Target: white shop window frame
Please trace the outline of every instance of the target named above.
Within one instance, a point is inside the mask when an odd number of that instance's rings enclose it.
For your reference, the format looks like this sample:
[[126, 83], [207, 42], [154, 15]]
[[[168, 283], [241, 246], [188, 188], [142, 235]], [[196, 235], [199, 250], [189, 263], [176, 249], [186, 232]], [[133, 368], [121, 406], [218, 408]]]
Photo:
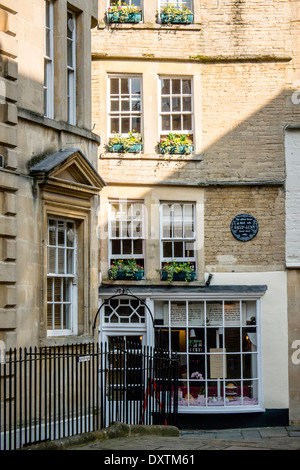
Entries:
[[[68, 37], [68, 32], [67, 35], [67, 64], [66, 62], [67, 70], [67, 101], [68, 123], [72, 125], [76, 125], [76, 51], [77, 33], [76, 14], [71, 10], [67, 10], [67, 32], [70, 31], [72, 36]], [[70, 56], [70, 62], [69, 59], [68, 51], [70, 50], [71, 55]], [[69, 43], [71, 43], [71, 48], [69, 50], [68, 46]], [[73, 31], [70, 30], [70, 27], [73, 27]]]
[[[189, 413], [198, 414], [226, 414], [249, 413], [264, 412], [265, 410], [263, 401], [262, 362], [261, 333], [261, 294], [253, 295], [245, 293], [227, 294], [204, 294], [201, 296], [195, 293], [188, 293], [189, 300], [187, 301], [187, 288], [180, 293], [178, 293], [170, 298], [167, 294], [163, 293], [150, 296], [142, 292], [139, 296], [146, 304], [152, 313], [155, 321], [155, 301], [169, 302], [169, 319], [171, 302], [226, 302], [232, 301], [239, 302], [255, 302], [256, 308], [256, 322], [257, 346], [257, 382], [258, 404], [252, 406], [246, 405], [228, 406], [193, 406], [190, 404], [187, 406], [178, 406], [178, 412], [181, 414]], [[100, 315], [99, 330], [99, 341], [105, 341], [107, 335], [122, 335], [143, 334], [144, 340], [149, 347], [155, 347], [154, 330], [152, 321], [146, 308], [146, 322], [142, 324], [138, 323], [129, 323], [125, 324], [121, 323], [106, 323], [104, 319], [104, 312], [102, 311]], [[99, 298], [99, 306], [102, 304], [107, 296], [103, 295]], [[186, 329], [190, 328], [186, 316]], [[162, 325], [155, 325], [155, 328], [160, 328]]]
[[[158, 75], [158, 82], [157, 86], [158, 90], [157, 98], [158, 96], [158, 108], [159, 112], [158, 127], [158, 134], [161, 136], [167, 136], [171, 133], [178, 134], [183, 134], [192, 136], [194, 141], [194, 101], [195, 97], [194, 82], [194, 77], [190, 75]], [[182, 97], [184, 96], [182, 93], [182, 80], [191, 80], [191, 93], [186, 95], [191, 97], [191, 112], [183, 112], [183, 108], [181, 112], [172, 112], [174, 111], [166, 112], [162, 112], [162, 80], [168, 80], [181, 80], [181, 91], [180, 95], [176, 94], [173, 96], [180, 96], [181, 102], [182, 104]], [[171, 115], [169, 116], [180, 114], [181, 116], [184, 114], [189, 114], [191, 117], [191, 129], [172, 130], [162, 130], [162, 115]], [[173, 93], [172, 95], [170, 91], [170, 100], [172, 99]]]
[[[162, 264], [168, 262], [182, 262], [186, 263], [190, 262], [195, 265], [195, 271], [197, 271], [197, 235], [196, 228], [197, 224], [196, 217], [196, 202], [184, 201], [183, 202], [177, 201], [160, 201], [159, 210], [160, 249], [160, 266], [162, 269]], [[191, 205], [193, 209], [193, 216], [194, 234], [194, 238], [176, 237], [163, 237], [163, 208], [165, 204], [172, 204], [173, 206], [178, 205], [182, 206], [183, 222], [184, 220], [184, 206]], [[177, 241], [184, 244], [190, 242], [194, 244], [194, 256], [190, 257], [163, 257], [163, 242], [172, 242], [172, 244]], [[174, 216], [171, 222], [174, 222]], [[183, 253], [184, 255], [184, 248]], [[173, 247], [172, 250], [173, 253]]]
[[[78, 241], [78, 235], [76, 227], [76, 222], [75, 220], [62, 217], [48, 215], [47, 222], [47, 286], [49, 278], [62, 280], [67, 278], [70, 282], [70, 302], [56, 302], [59, 304], [65, 303], [70, 304], [70, 317], [71, 327], [67, 329], [48, 329], [47, 325], [47, 337], [65, 336], [76, 335], [78, 332], [78, 290], [77, 267], [78, 263], [77, 259]], [[49, 248], [53, 248], [55, 245], [49, 245], [49, 221], [51, 220], [60, 221], [65, 223], [69, 222], [73, 224], [74, 228], [74, 239], [73, 262], [73, 273], [60, 273], [48, 271], [48, 265], [49, 261], [48, 252]], [[65, 252], [64, 261], [64, 271], [66, 271], [66, 254]], [[55, 303], [47, 301], [47, 306]], [[56, 244], [55, 247], [57, 249], [62, 247]], [[48, 323], [48, 307], [46, 313]], [[67, 236], [67, 232], [65, 229], [65, 237]], [[56, 265], [57, 263], [57, 254], [56, 256]]]
[[[111, 79], [118, 79], [127, 78], [131, 79], [134, 78], [140, 80], [140, 93], [139, 97], [140, 101], [140, 108], [139, 112], [134, 112], [130, 110], [129, 112], [123, 112], [123, 116], [128, 115], [131, 123], [131, 119], [136, 116], [140, 118], [140, 133], [135, 128], [135, 132], [133, 132], [133, 127], [130, 123], [130, 129], [134, 134], [139, 133], [143, 136], [143, 82], [141, 74], [121, 73], [110, 73], [107, 77], [107, 134], [109, 138], [119, 134], [125, 137], [129, 136], [129, 133], [121, 133], [122, 124], [121, 126], [122, 112], [119, 108], [119, 112], [112, 112], [110, 107], [111, 103]], [[120, 132], [111, 132], [111, 118], [115, 115], [119, 120], [119, 128]], [[131, 104], [132, 94], [130, 89], [129, 98]], [[121, 103], [121, 97], [122, 95], [119, 89], [119, 100]]]
[[[143, 268], [145, 273], [145, 265], [146, 261], [145, 256], [145, 236], [146, 232], [145, 225], [145, 205], [143, 200], [135, 199], [115, 199], [117, 200], [110, 199], [108, 202], [108, 246], [109, 265], [111, 259], [136, 259], [137, 263], [140, 260], [144, 260], [144, 264]], [[112, 221], [113, 223], [112, 214], [112, 204], [121, 204], [125, 205], [130, 204], [141, 204], [142, 210], [141, 218], [142, 224], [142, 232], [140, 237], [122, 237], [122, 225], [120, 227], [120, 237], [112, 237]], [[119, 240], [128, 239], [132, 240], [137, 239], [142, 239], [142, 254], [118, 254], [112, 254], [112, 240]], [[123, 219], [120, 219], [121, 224]], [[131, 212], [132, 214], [132, 207]]]
[[[53, 37], [54, 31], [53, 8], [53, 0], [44, 0], [44, 113], [45, 117], [52, 119], [54, 118], [54, 56]], [[47, 36], [49, 40], [48, 47], [47, 46]], [[46, 22], [48, 17], [49, 23]]]
[[[224, 328], [224, 302], [240, 302], [255, 301], [256, 305], [256, 322], [257, 346], [257, 376], [255, 379], [257, 382], [258, 405], [238, 405], [234, 406], [230, 405], [216, 406], [209, 405], [203, 406], [194, 406], [190, 404], [190, 399], [188, 398], [188, 406], [178, 406], [178, 412], [184, 414], [184, 413], [203, 414], [244, 413], [261, 412], [265, 411], [263, 401], [262, 366], [261, 333], [261, 302], [260, 298], [248, 296], [247, 294], [227, 295], [205, 295], [201, 296], [188, 293], [189, 300], [186, 300], [187, 296], [187, 292], [176, 295], [171, 299], [163, 295], [159, 296], [153, 296], [149, 305], [155, 317], [155, 301], [168, 302], [169, 318], [168, 328], [169, 334], [169, 351], [171, 344], [171, 336], [170, 332], [172, 327], [170, 320], [171, 310], [171, 302], [186, 302], [186, 309], [188, 309], [188, 302], [204, 302], [204, 306], [208, 302], [223, 302], [223, 330]], [[188, 324], [188, 317], [186, 314], [186, 323], [180, 328], [186, 328], [186, 332], [192, 326]], [[205, 387], [207, 382], [215, 382], [217, 379], [210, 379], [206, 378], [205, 383]], [[155, 325], [155, 328], [164, 328], [166, 325]], [[246, 327], [242, 322], [242, 317], [241, 319], [239, 328]], [[226, 382], [235, 381], [232, 379], [222, 379]], [[187, 363], [189, 356], [188, 347], [187, 349]], [[245, 381], [253, 381], [253, 379], [245, 379]], [[204, 316], [206, 321], [206, 306]], [[206, 350], [205, 355], [210, 355]], [[206, 330], [208, 326], [202, 327]], [[241, 315], [242, 316], [242, 309], [240, 308]], [[197, 328], [194, 324], [192, 328]], [[187, 379], [190, 383], [191, 378]], [[188, 342], [188, 334], [186, 338]]]

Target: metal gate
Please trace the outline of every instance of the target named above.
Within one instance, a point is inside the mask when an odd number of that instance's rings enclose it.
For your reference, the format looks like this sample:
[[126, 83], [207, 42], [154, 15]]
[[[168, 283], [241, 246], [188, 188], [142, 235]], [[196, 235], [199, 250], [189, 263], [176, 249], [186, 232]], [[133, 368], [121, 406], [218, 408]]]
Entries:
[[125, 349], [114, 346], [108, 348], [107, 345], [90, 343], [46, 348], [23, 348], [11, 350], [1, 355], [0, 370], [0, 450], [14, 450], [38, 442], [59, 439], [104, 428], [116, 421], [132, 424], [176, 424], [178, 396], [178, 359], [168, 352], [147, 347], [141, 348], [134, 344]]

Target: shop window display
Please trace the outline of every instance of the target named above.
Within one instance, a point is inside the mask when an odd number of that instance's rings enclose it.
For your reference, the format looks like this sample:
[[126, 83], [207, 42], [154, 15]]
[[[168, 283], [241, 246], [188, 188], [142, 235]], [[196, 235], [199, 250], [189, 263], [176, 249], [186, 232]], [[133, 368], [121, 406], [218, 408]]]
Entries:
[[155, 302], [155, 345], [177, 352], [179, 360], [179, 382], [178, 401], [179, 407], [192, 407], [205, 408], [215, 406], [219, 408], [240, 406], [246, 407], [259, 405], [259, 350], [257, 346], [257, 308], [256, 301], [193, 301], [173, 301]]

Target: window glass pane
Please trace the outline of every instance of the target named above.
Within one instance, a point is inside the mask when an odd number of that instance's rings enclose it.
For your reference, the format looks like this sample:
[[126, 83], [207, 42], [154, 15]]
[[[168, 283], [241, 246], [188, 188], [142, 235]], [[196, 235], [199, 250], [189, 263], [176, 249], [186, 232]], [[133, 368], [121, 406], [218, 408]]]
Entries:
[[191, 97], [183, 97], [183, 111], [190, 111], [192, 110], [191, 103]]
[[111, 100], [111, 109], [110, 107], [111, 111], [115, 112], [113, 111], [119, 111], [119, 100]]
[[63, 249], [59, 248], [57, 250], [57, 256], [58, 274], [64, 274], [65, 272], [65, 250], [62, 248]]
[[171, 302], [171, 326], [185, 326], [187, 321], [186, 320], [186, 302]]
[[110, 81], [110, 93], [113, 94], [119, 94], [119, 79], [115, 78], [117, 79], [111, 78]]
[[186, 352], [187, 348], [186, 341], [186, 330], [184, 329], [178, 329], [172, 328], [171, 331], [171, 350], [174, 352]]
[[162, 121], [162, 130], [165, 131], [171, 130], [170, 123], [170, 116], [166, 116], [164, 115], [161, 117]]
[[131, 92], [132, 94], [136, 94], [140, 95], [140, 90], [141, 82], [140, 78], [131, 78]]
[[142, 235], [142, 226], [141, 222], [134, 222], [132, 225], [133, 231], [132, 236], [135, 237], [141, 237]]
[[133, 243], [134, 249], [133, 254], [136, 255], [141, 255], [143, 252], [143, 245], [142, 240], [138, 239], [139, 240], [134, 240]]
[[227, 378], [236, 380], [241, 377], [241, 355], [239, 354], [228, 354], [226, 355], [227, 363]]
[[240, 352], [241, 350], [240, 337], [240, 328], [225, 328], [225, 346], [226, 352]]
[[172, 115], [172, 130], [175, 131], [180, 131], [181, 129], [181, 115]]
[[192, 242], [189, 242], [185, 243], [185, 252], [184, 256], [187, 258], [195, 257], [195, 244]]
[[190, 114], [183, 114], [183, 130], [187, 130], [188, 131], [192, 129], [192, 118]]
[[258, 369], [257, 362], [257, 354], [243, 354], [243, 378], [248, 379], [257, 377], [257, 367]]
[[111, 245], [111, 251], [113, 255], [120, 255], [121, 253], [121, 241], [119, 240], [112, 240]]
[[173, 96], [175, 94], [180, 94], [181, 92], [181, 80], [179, 79], [173, 79], [172, 82], [172, 92]]
[[119, 119], [117, 118], [111, 118], [111, 132], [114, 133], [118, 133], [120, 132], [119, 125]]
[[140, 133], [141, 131], [141, 121], [140, 117], [133, 117], [132, 120], [132, 128], [131, 130], [135, 132]]
[[191, 89], [191, 80], [183, 79], [182, 82], [182, 93], [185, 94], [191, 94], [192, 90]]
[[47, 269], [48, 273], [55, 273], [56, 271], [56, 250], [57, 249], [48, 247], [48, 252]]
[[132, 205], [133, 209], [133, 218], [136, 220], [142, 220], [142, 204], [138, 203], [135, 203]]
[[112, 221], [111, 224], [111, 237], [120, 237], [120, 222], [118, 221]]
[[185, 380], [187, 379], [188, 370], [187, 363], [187, 355], [185, 354], [181, 354], [178, 356], [179, 362], [179, 379], [183, 379], [183, 384], [187, 385], [186, 384]]
[[183, 242], [174, 242], [174, 257], [175, 259], [184, 257], [183, 256]]
[[62, 329], [61, 318], [61, 304], [55, 304], [54, 307], [54, 317], [53, 319], [54, 329]]
[[206, 307], [206, 319], [207, 325], [212, 326], [221, 326], [223, 325], [223, 321], [222, 310], [223, 312], [222, 302], [207, 302]]
[[122, 100], [121, 103], [121, 111], [129, 111], [129, 107], [130, 103], [128, 98], [127, 100]]
[[123, 249], [123, 253], [124, 255], [128, 255], [132, 254], [132, 245], [131, 240], [128, 240], [124, 239], [122, 243]]
[[174, 97], [176, 98], [172, 98], [172, 110], [173, 112], [180, 111], [181, 111], [181, 101], [180, 97]]
[[240, 303], [238, 302], [225, 302], [224, 305], [225, 325], [234, 326], [240, 325]]
[[170, 98], [168, 97], [166, 98], [162, 98], [162, 112], [170, 112], [171, 108], [170, 110]]
[[74, 247], [76, 234], [75, 233], [74, 226], [75, 225], [67, 223], [67, 246], [72, 247]]
[[[204, 343], [205, 345], [205, 332], [204, 328], [189, 328], [188, 332], [189, 336], [188, 341], [188, 351], [191, 353], [203, 353], [205, 350]], [[201, 311], [203, 316], [203, 310], [202, 310], [197, 309], [196, 313], [198, 316]], [[189, 315], [191, 314], [190, 307], [189, 309]], [[191, 322], [189, 319], [189, 324], [191, 324]]]
[[130, 130], [130, 119], [128, 118], [121, 118], [121, 131], [122, 135], [124, 133], [128, 133]]
[[52, 278], [48, 278], [47, 281], [47, 301], [50, 302], [52, 301], [53, 297], [53, 280]]
[[56, 233], [55, 226], [50, 226], [48, 230], [48, 244], [51, 245], [56, 245]]
[[167, 350], [169, 350], [169, 334], [168, 330], [158, 328], [156, 329], [155, 330], [155, 345], [159, 348]]
[[73, 67], [73, 42], [69, 40], [67, 42], [67, 62], [68, 66]]
[[[188, 305], [188, 325], [192, 327], [204, 325], [204, 302], [190, 301]], [[201, 339], [203, 340], [204, 329], [191, 328], [189, 338], [192, 339]], [[203, 349], [204, 347], [204, 341], [203, 343]]]
[[173, 238], [182, 238], [183, 234], [183, 208], [182, 206], [178, 204], [174, 204], [173, 207], [174, 228]]
[[141, 108], [140, 101], [141, 100], [132, 100], [131, 105], [131, 111], [135, 111], [139, 112]]
[[67, 249], [67, 274], [75, 274], [74, 271], [74, 250], [72, 249]]
[[163, 242], [163, 257], [166, 258], [171, 258], [173, 257], [172, 250], [172, 242]]
[[121, 94], [128, 94], [128, 96], [130, 92], [129, 83], [129, 79], [127, 78], [122, 78], [121, 81]]
[[170, 79], [162, 79], [161, 82], [161, 93], [164, 94], [170, 94]]
[[58, 245], [63, 246], [65, 245], [65, 233], [64, 226], [60, 227], [58, 227], [57, 241]]

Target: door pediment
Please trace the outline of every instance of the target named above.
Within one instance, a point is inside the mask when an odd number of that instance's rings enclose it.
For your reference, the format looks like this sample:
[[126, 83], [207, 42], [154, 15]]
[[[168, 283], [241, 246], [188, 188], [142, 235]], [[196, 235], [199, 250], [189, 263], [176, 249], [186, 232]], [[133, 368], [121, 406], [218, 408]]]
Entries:
[[46, 186], [53, 186], [71, 190], [92, 193], [98, 193], [106, 184], [98, 173], [89, 161], [79, 149], [62, 149], [52, 154], [48, 155], [30, 168], [30, 174], [38, 180], [39, 185]]

